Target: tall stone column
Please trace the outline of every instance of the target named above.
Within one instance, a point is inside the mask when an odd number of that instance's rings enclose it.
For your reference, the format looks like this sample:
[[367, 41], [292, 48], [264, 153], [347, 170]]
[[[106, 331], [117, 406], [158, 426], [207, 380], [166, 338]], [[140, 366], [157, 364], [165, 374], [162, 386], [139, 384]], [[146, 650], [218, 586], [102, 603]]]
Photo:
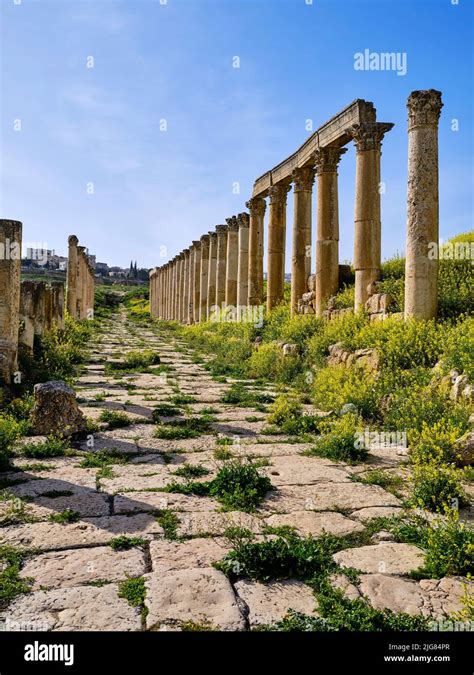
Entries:
[[174, 257], [171, 262], [170, 281], [170, 320], [175, 320], [175, 315], [174, 311], [175, 309], [175, 301], [176, 295], [175, 291], [176, 273], [176, 260]]
[[217, 264], [217, 232], [209, 232], [209, 256], [208, 279], [207, 306], [207, 316], [210, 317], [213, 309], [216, 305], [216, 286]]
[[77, 319], [81, 321], [84, 317], [84, 313], [85, 297], [84, 298], [85, 288], [84, 280], [85, 274], [85, 270], [84, 257], [85, 247], [81, 246], [77, 246], [78, 255], [77, 278], [76, 288], [77, 308]]
[[183, 262], [184, 260], [183, 253], [178, 254], [178, 259], [177, 266], [178, 264], [177, 273], [177, 299], [176, 306], [177, 316], [177, 320], [181, 322], [182, 318], [183, 304], [184, 297], [183, 296]]
[[312, 166], [296, 168], [293, 172], [294, 202], [294, 212], [293, 235], [291, 284], [291, 311], [292, 315], [298, 312], [298, 301], [308, 289], [308, 278], [311, 273], [311, 240], [312, 218], [312, 189], [314, 181], [314, 170]]
[[17, 361], [19, 330], [21, 257], [22, 233], [22, 223], [18, 221], [0, 220], [0, 380], [9, 385], [13, 374], [17, 369]]
[[69, 315], [75, 320], [77, 317], [77, 277], [78, 255], [77, 247], [78, 245], [78, 237], [72, 234], [68, 239], [68, 256], [67, 279], [67, 307]]
[[405, 282], [405, 318], [427, 320], [437, 316], [438, 304], [439, 228], [438, 161], [438, 124], [442, 106], [441, 92], [434, 90], [412, 91], [407, 101], [408, 115], [408, 173], [407, 218], [406, 267]]
[[217, 240], [216, 278], [216, 305], [221, 309], [224, 307], [226, 294], [226, 276], [227, 254], [227, 226], [221, 224], [216, 226]]
[[183, 297], [182, 318], [182, 322], [186, 324], [188, 321], [189, 292], [189, 261], [190, 255], [189, 248], [183, 250], [184, 260], [184, 265], [183, 288]]
[[190, 325], [194, 323], [194, 245], [189, 246], [189, 252], [190, 256], [189, 261], [188, 293], [187, 323]]
[[253, 197], [245, 204], [250, 211], [249, 234], [248, 271], [248, 305], [253, 306], [261, 305], [263, 301], [263, 287], [264, 283], [263, 270], [264, 244], [264, 218], [266, 207], [266, 202], [264, 198], [258, 197]]
[[208, 285], [209, 263], [209, 258], [210, 238], [209, 234], [201, 236], [201, 260], [200, 283], [200, 306], [199, 319], [201, 323], [207, 321], [208, 316], [207, 312], [208, 308]]
[[280, 183], [269, 188], [270, 205], [269, 212], [268, 241], [268, 267], [267, 290], [267, 309], [270, 310], [278, 304], [283, 298], [284, 294], [285, 272], [286, 219], [286, 214], [287, 194], [289, 190], [289, 186], [284, 183]]
[[226, 307], [236, 307], [237, 303], [237, 283], [238, 261], [238, 232], [239, 228], [236, 216], [226, 219], [227, 225], [227, 241], [226, 264], [226, 284], [225, 303]]
[[174, 306], [173, 308], [174, 320], [177, 321], [179, 320], [179, 300], [180, 302], [179, 293], [179, 285], [180, 263], [180, 258], [178, 254], [175, 258], [175, 269], [174, 292]]
[[249, 230], [250, 216], [246, 212], [238, 214], [237, 219], [239, 228], [238, 233], [238, 258], [237, 281], [237, 307], [246, 307], [248, 303], [248, 281], [249, 259]]
[[363, 308], [368, 297], [367, 288], [369, 284], [379, 279], [381, 262], [381, 236], [380, 171], [381, 144], [385, 133], [394, 126], [390, 123], [380, 123], [372, 122], [353, 126], [348, 130], [355, 142], [356, 148], [356, 174], [354, 263], [355, 271], [355, 312]]
[[170, 314], [171, 292], [171, 265], [169, 261], [166, 266], [166, 320], [169, 321], [170, 319]]
[[316, 316], [321, 317], [329, 298], [337, 293], [339, 286], [339, 222], [338, 199], [338, 181], [337, 168], [342, 154], [346, 152], [346, 148], [326, 147], [317, 150], [314, 156], [317, 176], [317, 231], [316, 254]]
[[201, 263], [201, 241], [193, 240], [194, 254], [194, 270], [193, 275], [194, 279], [193, 320], [194, 323], [199, 323], [200, 319], [200, 285]]

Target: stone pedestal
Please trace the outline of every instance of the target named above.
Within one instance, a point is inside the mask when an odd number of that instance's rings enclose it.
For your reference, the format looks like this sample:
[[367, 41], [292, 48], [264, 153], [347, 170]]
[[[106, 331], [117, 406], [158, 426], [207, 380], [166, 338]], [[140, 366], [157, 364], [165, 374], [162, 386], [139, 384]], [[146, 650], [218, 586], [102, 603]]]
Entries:
[[227, 225], [216, 225], [217, 241], [216, 279], [216, 304], [220, 309], [224, 308], [226, 295], [226, 277], [227, 255]]
[[208, 315], [207, 313], [208, 309], [208, 303], [207, 299], [208, 289], [209, 259], [210, 236], [208, 234], [201, 237], [201, 260], [200, 283], [200, 306], [199, 321], [203, 322], [207, 321]]
[[307, 282], [311, 272], [311, 236], [312, 214], [312, 188], [314, 181], [314, 167], [303, 167], [293, 170], [294, 206], [293, 241], [292, 252], [291, 293], [291, 314], [296, 314], [298, 310], [298, 301], [307, 291]]
[[406, 265], [405, 288], [405, 318], [430, 319], [437, 315], [438, 301], [439, 227], [438, 164], [438, 123], [442, 107], [441, 92], [433, 90], [413, 91], [408, 98], [408, 180]]
[[246, 307], [248, 303], [248, 286], [249, 252], [249, 228], [250, 218], [248, 213], [240, 213], [237, 218], [239, 227], [238, 236], [238, 258], [237, 281], [237, 307]]
[[231, 217], [233, 218], [226, 219], [227, 225], [227, 242], [226, 265], [226, 280], [225, 307], [236, 307], [237, 303], [237, 283], [238, 261], [238, 252], [239, 248], [238, 241], [238, 234], [239, 228], [236, 216]]
[[209, 232], [209, 255], [208, 278], [207, 303], [207, 316], [210, 317], [216, 306], [216, 286], [217, 264], [217, 232]]
[[318, 149], [315, 154], [315, 161], [317, 176], [317, 226], [315, 291], [316, 295], [316, 316], [321, 317], [329, 299], [337, 293], [339, 285], [339, 231], [337, 166], [342, 155], [347, 149], [327, 147]]
[[285, 272], [286, 217], [286, 212], [287, 194], [290, 188], [285, 182], [269, 187], [269, 205], [268, 248], [268, 268], [267, 291], [267, 309], [270, 310], [278, 304], [283, 298], [284, 294]]
[[382, 123], [371, 122], [354, 125], [348, 130], [355, 142], [356, 148], [356, 184], [355, 207], [355, 243], [354, 256], [355, 278], [355, 311], [362, 310], [368, 298], [367, 286], [371, 283], [378, 280], [380, 276], [381, 252], [380, 160], [381, 154], [381, 145], [384, 134], [394, 126], [390, 123]]
[[193, 274], [194, 280], [194, 289], [193, 312], [193, 323], [199, 323], [200, 317], [200, 285], [201, 263], [201, 241], [193, 241], [194, 255], [194, 270]]
[[261, 305], [263, 301], [263, 267], [264, 245], [264, 216], [266, 208], [265, 198], [255, 197], [249, 200], [246, 205], [250, 212], [249, 231], [248, 275], [248, 305], [253, 306]]

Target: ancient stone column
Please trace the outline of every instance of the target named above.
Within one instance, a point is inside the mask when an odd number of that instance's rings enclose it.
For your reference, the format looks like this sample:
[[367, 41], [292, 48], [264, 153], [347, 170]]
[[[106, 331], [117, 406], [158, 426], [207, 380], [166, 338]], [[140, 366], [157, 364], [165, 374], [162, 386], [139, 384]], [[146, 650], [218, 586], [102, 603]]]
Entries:
[[13, 373], [17, 371], [17, 362], [19, 327], [20, 291], [21, 257], [22, 231], [22, 223], [18, 221], [0, 220], [0, 382], [10, 384]]
[[264, 240], [264, 218], [266, 207], [265, 199], [258, 197], [253, 197], [245, 204], [250, 211], [249, 234], [248, 271], [248, 305], [253, 306], [261, 305], [263, 301], [263, 285], [264, 281], [263, 272]]
[[380, 167], [381, 145], [384, 134], [392, 128], [394, 124], [371, 122], [352, 126], [348, 131], [353, 137], [356, 147], [356, 183], [355, 206], [355, 232], [354, 255], [355, 279], [355, 311], [361, 310], [369, 296], [367, 288], [371, 283], [379, 279], [381, 262], [381, 217], [380, 194]]
[[193, 274], [194, 282], [193, 305], [193, 323], [199, 323], [200, 317], [200, 284], [201, 262], [201, 241], [193, 240], [194, 256]]
[[217, 263], [217, 232], [210, 232], [209, 235], [210, 238], [209, 243], [209, 257], [208, 280], [207, 303], [207, 316], [209, 318], [216, 305], [216, 285]]
[[190, 325], [194, 323], [194, 247], [192, 244], [189, 248], [189, 252], [190, 256], [189, 261], [188, 291], [187, 323]]
[[338, 200], [338, 183], [337, 168], [342, 154], [346, 152], [346, 148], [327, 147], [317, 149], [314, 157], [317, 176], [317, 231], [316, 254], [316, 279], [315, 283], [316, 303], [316, 316], [321, 317], [329, 298], [337, 293], [339, 286], [339, 223]]
[[170, 318], [170, 273], [171, 267], [169, 261], [166, 265], [166, 270], [165, 303], [165, 318], [168, 322]]
[[289, 190], [289, 186], [284, 183], [280, 183], [269, 188], [270, 205], [269, 210], [268, 243], [268, 267], [267, 290], [267, 309], [270, 310], [278, 304], [283, 298], [284, 294], [285, 272], [286, 217], [287, 194]]
[[221, 309], [224, 307], [226, 294], [226, 276], [227, 254], [227, 226], [221, 224], [216, 226], [217, 240], [216, 278], [216, 305]]
[[149, 294], [150, 314], [153, 319], [155, 316], [155, 305], [156, 299], [155, 295], [156, 291], [156, 286], [155, 281], [157, 273], [157, 268], [155, 268], [149, 272]]
[[237, 281], [237, 307], [241, 308], [247, 306], [248, 302], [248, 281], [249, 259], [249, 230], [250, 216], [246, 212], [238, 214], [237, 219], [239, 228], [238, 235], [238, 258]]
[[179, 321], [184, 324], [185, 304], [185, 286], [186, 270], [185, 271], [186, 262], [185, 253], [183, 249], [180, 255], [180, 265], [181, 269], [180, 276], [180, 293], [179, 316]]
[[176, 321], [178, 320], [178, 311], [179, 297], [178, 299], [179, 292], [178, 288], [179, 284], [179, 256], [177, 255], [174, 259], [173, 287], [173, 306], [172, 308], [173, 320]]
[[176, 320], [181, 321], [182, 310], [183, 300], [182, 288], [183, 276], [183, 256], [181, 252], [177, 259], [177, 286], [176, 309]]
[[68, 237], [68, 256], [67, 279], [67, 307], [69, 315], [75, 320], [77, 317], [77, 293], [78, 261], [78, 253], [77, 249], [78, 243], [78, 239], [74, 234]]
[[438, 303], [439, 225], [438, 166], [438, 123], [442, 107], [441, 92], [434, 90], [412, 91], [407, 101], [408, 115], [408, 174], [407, 219], [406, 268], [405, 283], [405, 318], [430, 319], [437, 315]]
[[183, 300], [182, 323], [188, 323], [189, 299], [189, 278], [190, 256], [190, 252], [189, 247], [183, 251], [184, 257], [184, 267], [183, 290]]
[[174, 316], [174, 302], [175, 294], [174, 290], [175, 270], [175, 261], [173, 258], [170, 262], [170, 273], [169, 286], [170, 290], [169, 301], [169, 321], [173, 320]]
[[208, 308], [208, 301], [207, 303], [208, 292], [209, 256], [210, 238], [209, 234], [201, 236], [201, 258], [200, 281], [200, 304], [199, 321], [203, 322], [207, 321], [208, 316], [207, 312]]
[[312, 216], [312, 188], [314, 181], [314, 170], [312, 166], [296, 168], [292, 173], [294, 192], [294, 213], [292, 259], [291, 286], [291, 311], [292, 315], [298, 312], [298, 301], [308, 289], [308, 278], [311, 273], [311, 238]]
[[238, 261], [238, 234], [239, 228], [236, 215], [226, 220], [227, 224], [227, 241], [226, 264], [226, 282], [225, 307], [236, 307], [237, 303], [237, 283]]
[[85, 247], [81, 246], [77, 247], [78, 262], [77, 267], [76, 296], [76, 304], [77, 308], [76, 313], [76, 318], [81, 321], [84, 317], [84, 308], [85, 300], [84, 296], [85, 286], [84, 282], [85, 272], [84, 255]]

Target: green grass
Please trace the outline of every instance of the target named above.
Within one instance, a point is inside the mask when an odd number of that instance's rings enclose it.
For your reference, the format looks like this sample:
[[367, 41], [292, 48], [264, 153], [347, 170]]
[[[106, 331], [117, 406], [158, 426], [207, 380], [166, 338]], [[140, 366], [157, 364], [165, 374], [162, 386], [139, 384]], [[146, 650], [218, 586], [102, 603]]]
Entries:
[[351, 480], [368, 485], [377, 485], [398, 496], [400, 489], [404, 486], [405, 481], [402, 477], [381, 469], [373, 469], [361, 475], [355, 475], [351, 476]]
[[69, 508], [61, 512], [50, 514], [49, 519], [50, 522], [66, 525], [80, 521], [80, 513]]
[[199, 478], [203, 476], [207, 475], [211, 472], [207, 469], [199, 465], [193, 465], [185, 463], [171, 473], [174, 475], [179, 476], [188, 479]]
[[159, 417], [171, 417], [178, 416], [183, 414], [179, 407], [173, 405], [167, 404], [158, 404], [154, 409], [152, 414], [154, 422], [160, 422]]
[[110, 410], [103, 410], [99, 417], [99, 421], [107, 423], [109, 429], [113, 429], [125, 427], [130, 426], [133, 422], [129, 416], [123, 412]]
[[146, 618], [148, 611], [145, 606], [146, 589], [145, 585], [145, 581], [143, 577], [139, 577], [135, 578], [130, 578], [119, 583], [119, 589], [118, 593], [119, 597], [124, 598], [132, 607], [139, 608], [141, 613], [142, 621]]
[[7, 545], [0, 545], [0, 610], [4, 609], [10, 602], [20, 595], [30, 592], [32, 579], [22, 579], [19, 575], [22, 566], [27, 554], [12, 547]]
[[159, 525], [163, 528], [164, 534], [165, 539], [173, 540], [177, 538], [177, 529], [180, 523], [179, 517], [173, 511], [166, 509], [160, 511], [156, 518]]
[[130, 460], [127, 456], [111, 450], [98, 450], [100, 451], [86, 453], [83, 460], [79, 464], [80, 468], [101, 468], [116, 464], [125, 464]]
[[35, 459], [44, 458], [64, 456], [68, 447], [68, 444], [65, 440], [51, 437], [45, 441], [40, 443], [28, 443], [21, 446], [18, 451], [21, 456]]
[[70, 496], [74, 494], [74, 492], [69, 490], [51, 490], [53, 491], [48, 491], [40, 494], [41, 497], [46, 497], [51, 499], [55, 499], [57, 498]]
[[171, 398], [172, 403], [176, 405], [177, 406], [191, 404], [196, 402], [195, 396], [178, 393], [174, 395]]
[[147, 544], [147, 540], [139, 537], [132, 537], [124, 535], [120, 535], [110, 540], [109, 545], [114, 551], [129, 550], [135, 547], [142, 547]]
[[143, 372], [150, 369], [150, 366], [157, 365], [161, 363], [159, 355], [151, 350], [144, 349], [146, 350], [137, 350], [128, 352], [121, 362], [106, 362], [105, 369], [106, 374], [112, 374], [117, 372], [124, 373]]

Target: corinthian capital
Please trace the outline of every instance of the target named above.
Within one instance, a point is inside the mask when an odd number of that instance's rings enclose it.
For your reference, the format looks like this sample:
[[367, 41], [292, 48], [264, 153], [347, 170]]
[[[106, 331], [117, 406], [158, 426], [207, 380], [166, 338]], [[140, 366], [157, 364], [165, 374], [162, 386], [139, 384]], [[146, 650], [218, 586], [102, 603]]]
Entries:
[[227, 225], [222, 224], [218, 224], [216, 227], [216, 232], [218, 236], [221, 235], [221, 236], [224, 235], [227, 231]]
[[249, 210], [251, 216], [264, 216], [266, 208], [266, 202], [264, 198], [260, 197], [253, 197], [248, 201], [246, 202], [246, 206]]
[[250, 217], [248, 213], [244, 212], [239, 214], [238, 214], [237, 218], [238, 224], [240, 228], [245, 228], [249, 227]]
[[311, 192], [315, 177], [315, 171], [313, 166], [308, 166], [294, 169], [292, 173], [294, 192]]
[[313, 157], [317, 174], [329, 172], [337, 172], [337, 168], [341, 157], [347, 150], [346, 148], [332, 147], [326, 147], [322, 148], [318, 148], [314, 153]]
[[357, 152], [361, 152], [371, 150], [376, 150], [380, 151], [382, 140], [385, 134], [393, 128], [394, 124], [392, 123], [365, 123], [361, 124], [356, 124], [347, 129], [346, 131], [353, 139], [355, 143]]
[[226, 219], [227, 225], [227, 230], [230, 232], [238, 232], [238, 223], [236, 215], [231, 217]]
[[441, 92], [432, 89], [428, 90], [412, 91], [407, 100], [408, 116], [408, 124], [409, 128], [414, 126], [423, 125], [437, 126], [443, 104], [441, 98]]
[[284, 183], [278, 183], [278, 184], [270, 186], [268, 190], [270, 202], [270, 204], [279, 204], [286, 205], [287, 195], [291, 188], [290, 184]]

